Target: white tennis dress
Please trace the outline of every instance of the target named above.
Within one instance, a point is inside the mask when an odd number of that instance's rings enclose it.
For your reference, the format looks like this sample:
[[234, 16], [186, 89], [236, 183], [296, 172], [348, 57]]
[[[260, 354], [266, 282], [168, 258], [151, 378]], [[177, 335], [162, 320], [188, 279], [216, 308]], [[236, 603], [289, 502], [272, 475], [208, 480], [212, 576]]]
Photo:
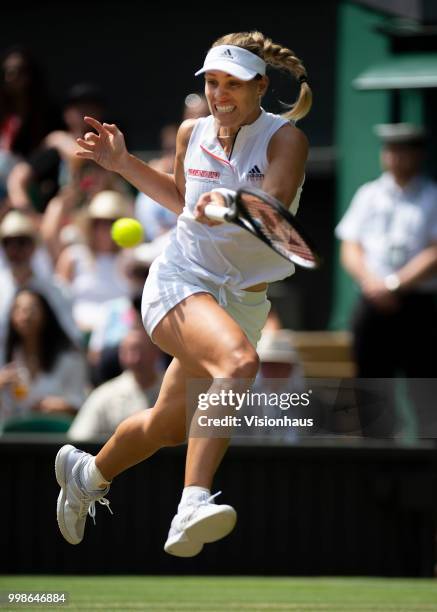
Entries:
[[[268, 283], [283, 279], [294, 273], [294, 266], [245, 230], [229, 223], [211, 227], [194, 220], [194, 209], [200, 195], [220, 186], [235, 190], [243, 186], [261, 188], [268, 165], [267, 150], [271, 136], [288, 121], [263, 110], [257, 120], [251, 124], [242, 126], [237, 133], [229, 160], [217, 138], [214, 116], [198, 119], [191, 135], [184, 162], [186, 185], [185, 206], [179, 218], [171, 240], [164, 252], [153, 262], [144, 289], [142, 303], [142, 318], [147, 332], [151, 336], [156, 326], [171, 309], [187, 297], [198, 292], [209, 292], [240, 325], [252, 344], [256, 345], [270, 308], [265, 292], [249, 292], [244, 289], [264, 282]], [[301, 186], [289, 208], [294, 215], [297, 211], [301, 190]]]

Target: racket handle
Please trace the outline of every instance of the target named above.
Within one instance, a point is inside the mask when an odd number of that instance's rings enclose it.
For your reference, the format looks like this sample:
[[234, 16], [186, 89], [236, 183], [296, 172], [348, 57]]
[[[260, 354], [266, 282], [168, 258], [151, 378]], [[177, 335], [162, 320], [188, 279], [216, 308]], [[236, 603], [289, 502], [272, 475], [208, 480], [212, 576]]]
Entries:
[[224, 222], [228, 221], [231, 213], [230, 209], [222, 206], [211, 204], [207, 204], [204, 210], [206, 215], [209, 219], [213, 221]]

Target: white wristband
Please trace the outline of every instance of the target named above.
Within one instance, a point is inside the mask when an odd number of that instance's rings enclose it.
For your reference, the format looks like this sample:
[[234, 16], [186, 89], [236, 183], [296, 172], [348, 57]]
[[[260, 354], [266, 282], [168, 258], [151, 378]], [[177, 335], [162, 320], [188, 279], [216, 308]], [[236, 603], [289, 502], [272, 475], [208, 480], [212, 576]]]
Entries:
[[215, 188], [210, 191], [212, 192], [219, 193], [224, 196], [226, 202], [229, 206], [235, 199], [236, 195], [237, 192], [234, 190], [222, 187], [218, 187], [220, 188]]
[[394, 273], [387, 275], [384, 279], [384, 284], [387, 290], [391, 292], [394, 292], [398, 290], [400, 286], [400, 281], [399, 276], [395, 273]]

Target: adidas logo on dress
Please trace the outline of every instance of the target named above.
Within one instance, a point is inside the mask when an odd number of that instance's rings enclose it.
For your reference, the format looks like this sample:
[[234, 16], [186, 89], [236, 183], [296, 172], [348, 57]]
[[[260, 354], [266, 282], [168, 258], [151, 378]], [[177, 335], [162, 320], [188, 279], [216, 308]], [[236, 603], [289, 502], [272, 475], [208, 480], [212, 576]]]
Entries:
[[264, 175], [256, 164], [248, 171], [247, 176], [248, 180], [262, 180], [264, 179]]

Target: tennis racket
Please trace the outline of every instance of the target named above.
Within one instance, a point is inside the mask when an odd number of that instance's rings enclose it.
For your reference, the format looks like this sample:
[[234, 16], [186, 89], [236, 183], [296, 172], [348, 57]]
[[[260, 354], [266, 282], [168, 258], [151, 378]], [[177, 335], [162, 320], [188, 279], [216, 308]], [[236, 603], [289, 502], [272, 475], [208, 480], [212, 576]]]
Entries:
[[315, 269], [320, 265], [321, 260], [315, 247], [293, 215], [275, 198], [260, 190], [251, 188], [244, 188], [237, 191], [236, 196], [220, 194], [224, 201], [225, 207], [213, 204], [207, 204], [205, 208], [205, 215], [213, 221], [233, 223], [245, 229], [265, 243], [277, 253], [289, 261], [308, 269]]

